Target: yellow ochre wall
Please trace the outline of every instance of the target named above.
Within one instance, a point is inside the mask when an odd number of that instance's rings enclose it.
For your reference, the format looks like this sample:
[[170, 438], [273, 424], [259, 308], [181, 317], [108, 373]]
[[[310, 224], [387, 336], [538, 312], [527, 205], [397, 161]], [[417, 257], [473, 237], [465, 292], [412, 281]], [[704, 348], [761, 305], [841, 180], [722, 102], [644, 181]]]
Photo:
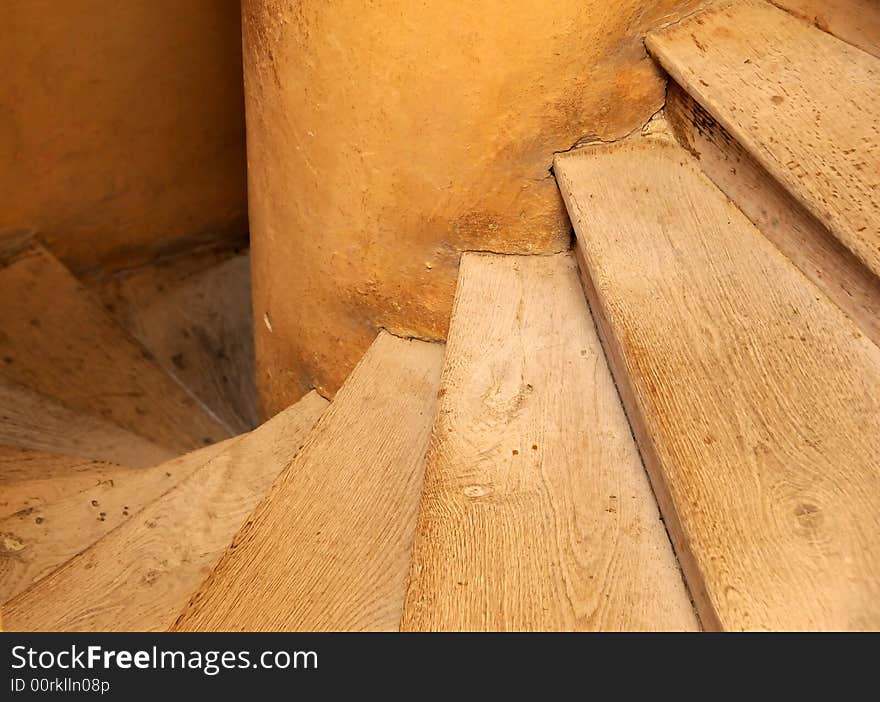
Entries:
[[569, 246], [570, 227], [550, 169], [554, 151], [566, 150], [581, 139], [620, 137], [644, 123], [664, 103], [664, 80], [643, 49], [644, 32], [696, 9], [700, 0], [474, 0], [470, 2], [412, 2], [408, 0], [243, 0], [243, 8], [251, 231], [259, 385], [265, 413], [274, 414], [313, 386], [331, 396], [381, 328], [403, 335], [440, 339], [446, 335], [461, 250], [540, 253], [563, 250]]
[[0, 233], [32, 231], [78, 273], [99, 267], [126, 266], [181, 246], [246, 235], [246, 189], [239, 0], [5, 0], [0, 21]]

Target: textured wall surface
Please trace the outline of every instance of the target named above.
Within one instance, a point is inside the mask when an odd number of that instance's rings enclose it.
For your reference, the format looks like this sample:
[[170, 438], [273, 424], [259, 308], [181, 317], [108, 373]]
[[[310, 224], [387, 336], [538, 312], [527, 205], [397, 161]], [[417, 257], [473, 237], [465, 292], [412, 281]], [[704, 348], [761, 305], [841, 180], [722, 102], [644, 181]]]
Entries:
[[178, 245], [179, 241], [241, 235], [246, 231], [246, 189], [239, 5], [238, 0], [6, 0], [0, 9], [0, 167], [0, 232], [34, 230], [64, 261], [80, 272], [99, 265], [127, 265]]
[[259, 388], [266, 413], [275, 413], [312, 387], [332, 395], [381, 327], [399, 334], [430, 338], [445, 337], [461, 250], [533, 253], [567, 249], [571, 229], [549, 168], [555, 151], [565, 150], [583, 138], [615, 138], [641, 125], [664, 101], [664, 80], [643, 49], [644, 31], [695, 9], [699, 0], [478, 0], [474, 2], [413, 3], [408, 0], [243, 0], [250, 206]]

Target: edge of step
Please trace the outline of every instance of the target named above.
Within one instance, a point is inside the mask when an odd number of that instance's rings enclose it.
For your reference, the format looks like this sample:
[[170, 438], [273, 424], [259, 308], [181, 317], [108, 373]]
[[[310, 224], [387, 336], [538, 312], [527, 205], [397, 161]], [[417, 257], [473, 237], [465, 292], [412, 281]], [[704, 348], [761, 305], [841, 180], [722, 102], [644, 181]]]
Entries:
[[328, 403], [314, 391], [249, 434], [233, 439], [209, 460], [203, 461], [169, 490], [66, 563], [0, 607], [0, 624], [6, 631], [160, 631], [168, 627], [182, 607], [223, 554], [235, 534], [272, 485], [279, 472], [296, 455]]

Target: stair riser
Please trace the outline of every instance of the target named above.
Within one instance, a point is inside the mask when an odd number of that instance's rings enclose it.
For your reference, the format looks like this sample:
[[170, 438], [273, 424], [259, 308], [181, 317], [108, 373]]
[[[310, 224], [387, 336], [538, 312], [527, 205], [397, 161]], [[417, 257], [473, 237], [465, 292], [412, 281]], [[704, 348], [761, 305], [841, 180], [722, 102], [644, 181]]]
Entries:
[[665, 114], [678, 139], [698, 160], [703, 171], [740, 209], [805, 275], [858, 324], [862, 331], [875, 343], [880, 344], [880, 279], [834, 237], [833, 233], [784, 188], [692, 97], [675, 82], [670, 81]]
[[761, 0], [740, 0], [710, 8], [677, 24], [647, 35], [646, 46], [663, 68], [721, 124], [764, 169], [875, 275], [880, 277], [880, 129], [875, 116], [880, 112], [880, 60]]
[[859, 630], [878, 626], [880, 477], [875, 460], [880, 450], [880, 350], [719, 192], [670, 136], [650, 135], [557, 156], [555, 171], [575, 228], [587, 293], [620, 391], [704, 627], [728, 630]]

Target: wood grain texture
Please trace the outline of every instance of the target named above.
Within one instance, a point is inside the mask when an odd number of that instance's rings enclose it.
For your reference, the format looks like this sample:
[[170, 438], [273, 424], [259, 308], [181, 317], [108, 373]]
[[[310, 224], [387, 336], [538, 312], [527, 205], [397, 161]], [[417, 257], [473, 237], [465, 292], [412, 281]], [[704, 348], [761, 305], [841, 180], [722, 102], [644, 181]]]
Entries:
[[555, 171], [575, 227], [588, 295], [607, 353], [681, 563], [705, 627], [729, 629], [875, 629], [880, 622], [880, 349], [792, 265], [700, 171], [695, 161], [671, 139], [644, 138], [557, 156]]
[[880, 345], [880, 279], [835, 238], [833, 234], [757, 163], [740, 144], [727, 133], [721, 125], [678, 85], [673, 82], [669, 86], [665, 113], [678, 139], [699, 161], [704, 172], [777, 247], [814, 283], [856, 322], [864, 333], [876, 343]]
[[875, 56], [880, 58], [880, 4], [875, 0], [769, 0], [777, 6], [829, 33]]
[[426, 475], [402, 629], [410, 630], [596, 630], [696, 630], [698, 624], [595, 330], [572, 256], [502, 256], [467, 254], [463, 255], [441, 383], [439, 407], [426, 462]]
[[152, 502], [166, 493], [224, 449], [232, 439], [198, 450], [158, 466], [116, 472], [82, 490], [62, 496], [53, 501], [27, 508], [0, 519], [0, 602], [6, 602], [93, 544]]
[[742, 0], [722, 7], [710, 9], [648, 36], [647, 45], [666, 70], [776, 179], [876, 275], [880, 275], [880, 123], [875, 116], [880, 112], [880, 60], [761, 0]]
[[30, 512], [44, 505], [115, 478], [117, 474], [129, 472], [130, 468], [79, 457], [55, 454], [16, 447], [0, 446], [0, 518], [25, 510]]
[[134, 467], [145, 467], [159, 464], [174, 457], [176, 452], [160, 446], [99, 417], [75, 411], [46, 396], [10, 382], [7, 378], [0, 377], [0, 444], [10, 446], [84, 457]]
[[251, 430], [258, 424], [253, 338], [249, 255], [217, 252], [201, 252], [180, 256], [122, 273], [96, 286], [96, 290], [112, 314], [127, 331], [155, 356], [159, 363], [217, 415], [232, 432], [239, 433]]
[[54, 398], [75, 410], [98, 415], [169, 449], [184, 451], [213, 443], [230, 436], [230, 432], [198, 405], [190, 395], [156, 363], [152, 356], [118, 326], [99, 303], [60, 263], [38, 244], [26, 243], [17, 250], [0, 251], [0, 374], [13, 382]]
[[177, 620], [175, 630], [395, 630], [399, 627], [423, 473], [423, 462], [435, 410], [442, 357], [442, 345], [403, 340], [382, 331], [348, 379], [296, 460], [287, 468], [260, 507], [241, 530], [219, 564]]
[[166, 629], [224, 552], [241, 525], [270, 488], [274, 479], [297, 453], [328, 402], [312, 393], [250, 434], [237, 440], [170, 490], [105, 537], [0, 609], [3, 627], [9, 631], [154, 631]]

